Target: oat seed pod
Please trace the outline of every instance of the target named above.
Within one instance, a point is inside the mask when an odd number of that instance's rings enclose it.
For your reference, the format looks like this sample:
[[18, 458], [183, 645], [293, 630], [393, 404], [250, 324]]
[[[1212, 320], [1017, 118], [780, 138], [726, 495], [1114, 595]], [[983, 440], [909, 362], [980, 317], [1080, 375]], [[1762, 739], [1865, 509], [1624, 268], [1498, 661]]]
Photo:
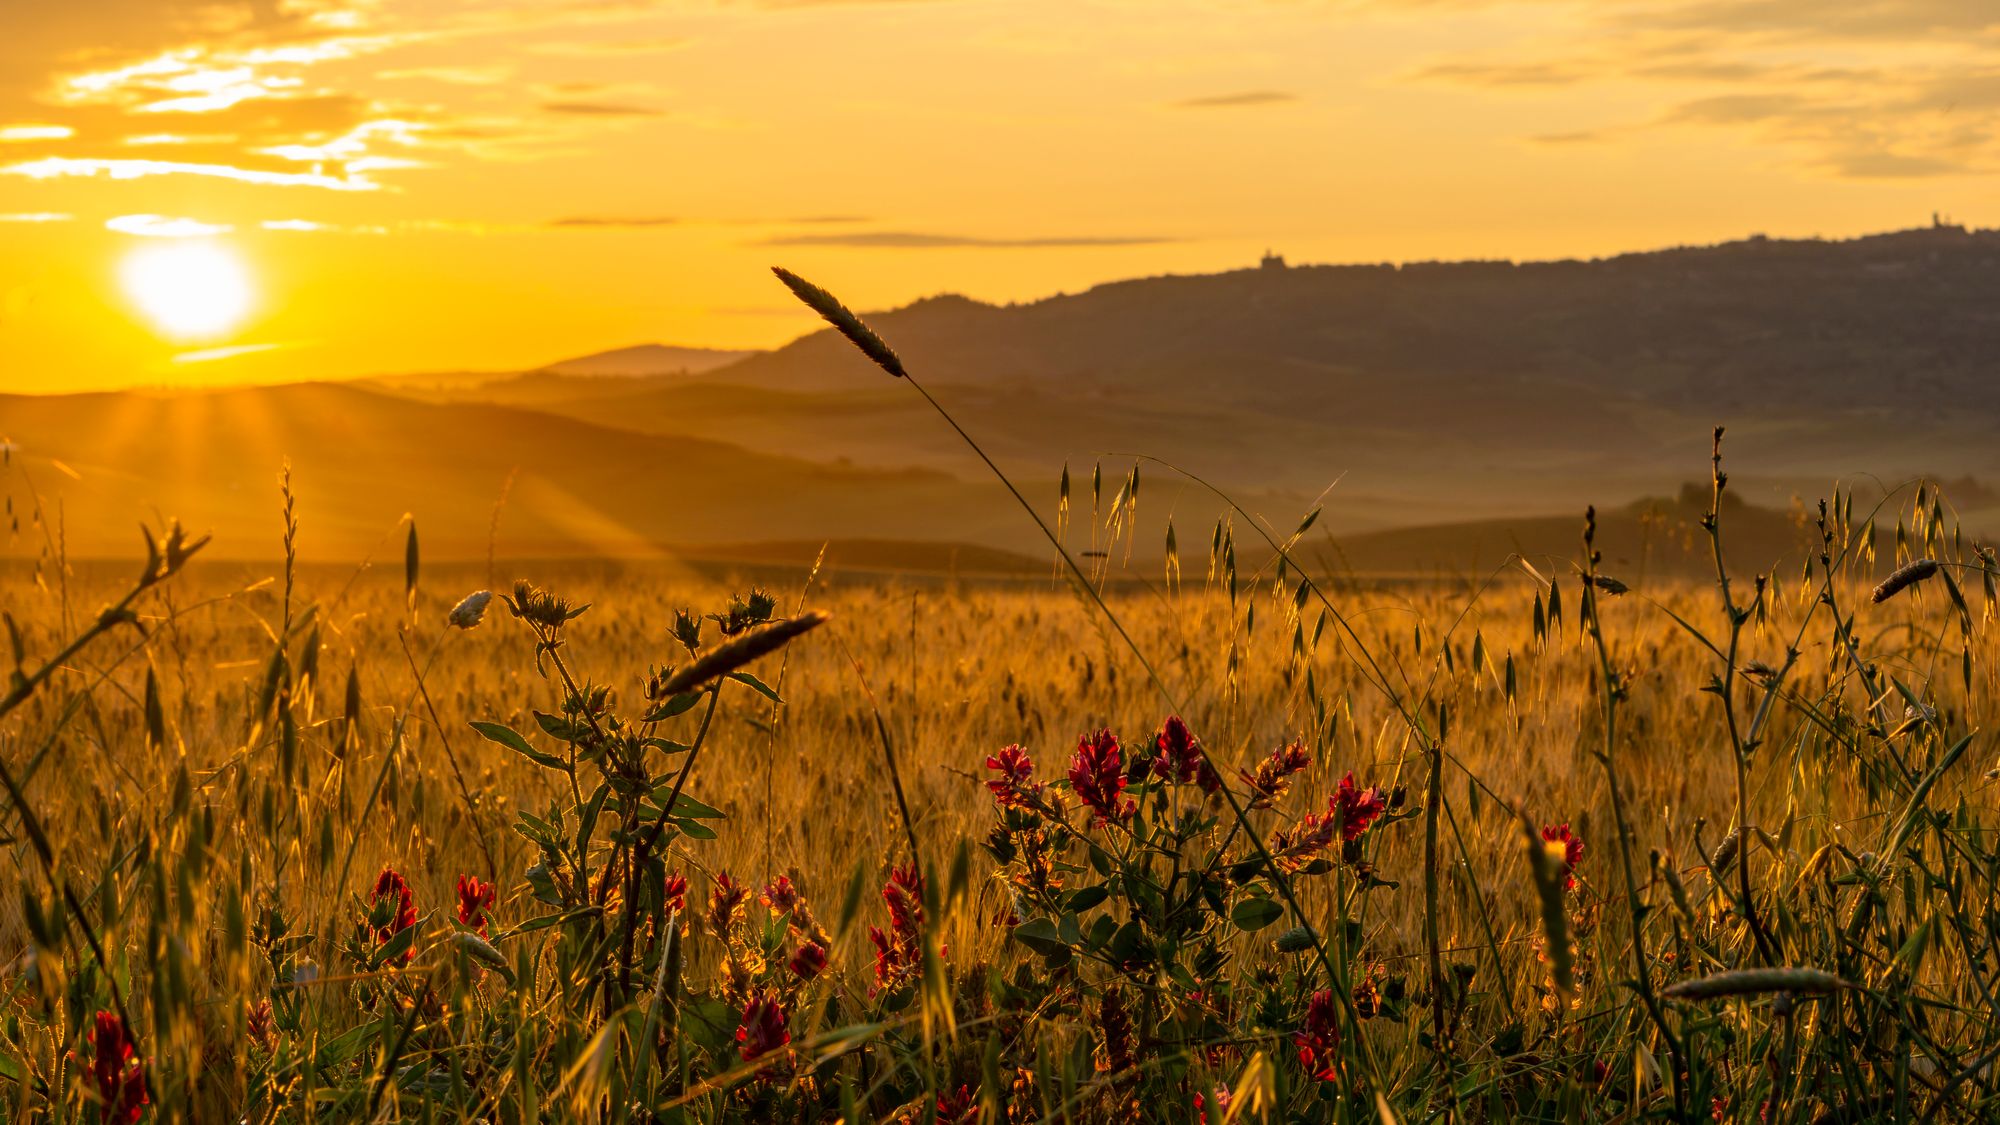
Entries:
[[451, 610], [447, 617], [448, 624], [459, 629], [470, 629], [476, 627], [481, 621], [492, 596], [492, 592], [488, 590], [480, 590], [466, 596]]
[[797, 617], [778, 621], [758, 631], [746, 634], [718, 647], [671, 675], [657, 690], [658, 698], [665, 698], [694, 689], [744, 666], [776, 650], [795, 638], [826, 622], [831, 616], [823, 612], [812, 611]]
[[1786, 967], [1727, 971], [1677, 983], [1664, 989], [1661, 994], [1669, 999], [1698, 1000], [1734, 996], [1779, 993], [1827, 994], [1849, 985], [1837, 975], [1816, 969]]
[[773, 267], [773, 272], [801, 301], [817, 312], [875, 363], [894, 377], [904, 377], [906, 372], [900, 359], [884, 340], [830, 293], [781, 267]]
[[1939, 564], [1934, 560], [1925, 558], [1916, 560], [1897, 569], [1873, 590], [1872, 601], [1877, 604], [1884, 602], [1903, 590], [1931, 577], [1939, 571]]

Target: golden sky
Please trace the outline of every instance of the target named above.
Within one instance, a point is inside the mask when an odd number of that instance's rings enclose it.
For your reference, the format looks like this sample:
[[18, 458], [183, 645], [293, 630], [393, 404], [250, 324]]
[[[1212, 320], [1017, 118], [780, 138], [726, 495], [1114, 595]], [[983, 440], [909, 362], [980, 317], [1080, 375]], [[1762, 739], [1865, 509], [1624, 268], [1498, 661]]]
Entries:
[[776, 0], [81, 0], [13, 2], [0, 41], [0, 392], [292, 379], [431, 370], [514, 369], [629, 343], [772, 346], [813, 327], [765, 269], [784, 263], [870, 309], [949, 290], [992, 301], [1028, 300], [1120, 277], [1243, 267], [1270, 245], [1299, 262], [1581, 256], [1747, 235], [1848, 235], [1925, 223], [1933, 212], [1989, 223], [2000, 148], [2000, 9], [1982, 0]]

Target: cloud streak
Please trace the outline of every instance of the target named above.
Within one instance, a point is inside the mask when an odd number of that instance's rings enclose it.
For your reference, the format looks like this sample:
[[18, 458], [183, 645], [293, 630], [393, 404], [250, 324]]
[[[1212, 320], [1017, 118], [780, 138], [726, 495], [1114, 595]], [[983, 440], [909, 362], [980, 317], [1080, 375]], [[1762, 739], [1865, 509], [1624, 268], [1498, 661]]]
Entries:
[[837, 247], [887, 249], [936, 249], [969, 248], [1021, 249], [1142, 246], [1166, 244], [1181, 241], [1173, 238], [1142, 236], [1053, 236], [1002, 238], [900, 231], [877, 231], [844, 233], [779, 235], [759, 241], [754, 245], [774, 247]]
[[1299, 95], [1288, 91], [1258, 90], [1190, 98], [1172, 103], [1172, 108], [1187, 109], [1242, 108], [1288, 104], [1300, 101]]
[[380, 185], [362, 175], [332, 176], [319, 172], [281, 172], [243, 168], [229, 165], [154, 160], [50, 157], [0, 167], [0, 173], [40, 180], [75, 177], [88, 178], [103, 176], [116, 180], [129, 180], [152, 176], [184, 175], [222, 179], [251, 184], [286, 187], [307, 187], [347, 192], [380, 190]]

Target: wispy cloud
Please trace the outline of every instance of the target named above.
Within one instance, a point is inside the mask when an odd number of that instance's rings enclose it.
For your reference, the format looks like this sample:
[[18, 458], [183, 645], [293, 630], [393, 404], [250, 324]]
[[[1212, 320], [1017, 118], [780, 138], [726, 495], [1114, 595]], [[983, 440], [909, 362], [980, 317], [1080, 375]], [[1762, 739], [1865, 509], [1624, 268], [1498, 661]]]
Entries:
[[15, 223], [19, 224], [67, 222], [73, 218], [70, 214], [55, 212], [18, 212], [16, 213], [0, 213], [0, 223]]
[[172, 362], [178, 364], [194, 364], [211, 362], [298, 346], [293, 344], [275, 343], [255, 343], [184, 352], [171, 357]]
[[164, 175], [186, 175], [215, 178], [268, 186], [309, 187], [338, 191], [379, 191], [379, 184], [358, 173], [336, 177], [320, 172], [282, 172], [242, 168], [231, 165], [179, 162], [154, 160], [50, 157], [0, 167], [0, 173], [36, 179], [107, 176], [112, 179], [125, 180]]
[[557, 228], [604, 229], [638, 229], [655, 228], [679, 225], [681, 221], [678, 217], [662, 216], [573, 216], [552, 220], [548, 225]]
[[0, 127], [0, 143], [22, 143], [65, 139], [74, 136], [74, 129], [69, 126], [45, 124], [17, 124]]
[[135, 236], [165, 238], [209, 237], [230, 232], [234, 229], [231, 225], [209, 223], [187, 217], [171, 217], [154, 214], [131, 214], [111, 218], [104, 223], [106, 229]]
[[2000, 8], [1960, 0], [1608, 0], [1599, 6], [1548, 6], [1558, 28], [1531, 47], [1505, 46], [1434, 60], [1409, 72], [1413, 80], [1533, 94], [1617, 85], [1653, 96], [1656, 108], [1607, 125], [1599, 112], [1572, 128], [1556, 127], [1528, 139], [1545, 146], [1640, 138], [1659, 130], [1729, 130], [1785, 156], [1802, 171], [1840, 178], [1871, 179], [1990, 174], [2000, 170]]
[[581, 101], [556, 101], [543, 103], [540, 108], [546, 112], [565, 115], [596, 117], [658, 117], [664, 115], [664, 111], [654, 108], [629, 104]]
[[1054, 236], [1002, 238], [899, 231], [875, 231], [846, 233], [777, 235], [757, 242], [762, 246], [827, 246], [888, 249], [989, 248], [1020, 249], [1026, 248], [1107, 247], [1157, 245], [1181, 241], [1173, 238], [1142, 236]]
[[1196, 97], [1172, 103], [1173, 108], [1184, 109], [1238, 108], [1278, 105], [1300, 101], [1298, 94], [1285, 91], [1260, 90]]

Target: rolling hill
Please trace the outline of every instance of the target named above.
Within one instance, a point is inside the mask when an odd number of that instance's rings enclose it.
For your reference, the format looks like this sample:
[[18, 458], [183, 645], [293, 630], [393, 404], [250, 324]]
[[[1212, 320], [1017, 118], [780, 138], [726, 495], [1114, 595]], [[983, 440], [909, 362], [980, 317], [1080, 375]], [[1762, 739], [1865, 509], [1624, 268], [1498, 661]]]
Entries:
[[[1322, 562], [1370, 574], [1477, 565], [1510, 552], [1567, 554], [1586, 502], [1606, 510], [1606, 535], [1646, 566], [1661, 528], [1688, 524], [1687, 514], [1624, 518], [1626, 502], [1705, 477], [1711, 424], [1727, 422], [1733, 491], [1760, 513], [1753, 551], [1774, 558], [1797, 533], [1781, 513], [1845, 478], [1871, 488], [1920, 474], [1958, 478], [1961, 513], [1974, 528], [2000, 520], [2000, 457], [1988, 438], [1999, 420], [2000, 234], [1941, 227], [1842, 242], [1749, 241], [1588, 261], [1292, 267], [1128, 281], [1012, 307], [941, 296], [869, 317], [921, 378], [1048, 512], [1065, 463], [1076, 481], [1074, 519], [1086, 519], [1091, 466], [1104, 461], [1107, 498], [1138, 453], [1210, 478], [1282, 529], [1324, 495]], [[357, 558], [411, 511], [433, 555], [484, 556], [498, 497], [503, 554], [793, 559], [834, 538], [870, 565], [972, 558], [1004, 572], [1047, 554], [1031, 527], [924, 401], [824, 330], [767, 353], [710, 353], [648, 344], [518, 373], [437, 374], [222, 391], [0, 397], [0, 430], [18, 449], [3, 485], [21, 508], [28, 482], [62, 503], [74, 553], [128, 554], [138, 518], [168, 512], [217, 531], [219, 553], [268, 556], [278, 540], [276, 473], [289, 457], [310, 552]], [[1220, 505], [1199, 487], [1157, 464], [1147, 466], [1136, 557], [1154, 557], [1169, 516], [1187, 543], [1206, 536]], [[1661, 567], [1687, 552], [1661, 546]]]

